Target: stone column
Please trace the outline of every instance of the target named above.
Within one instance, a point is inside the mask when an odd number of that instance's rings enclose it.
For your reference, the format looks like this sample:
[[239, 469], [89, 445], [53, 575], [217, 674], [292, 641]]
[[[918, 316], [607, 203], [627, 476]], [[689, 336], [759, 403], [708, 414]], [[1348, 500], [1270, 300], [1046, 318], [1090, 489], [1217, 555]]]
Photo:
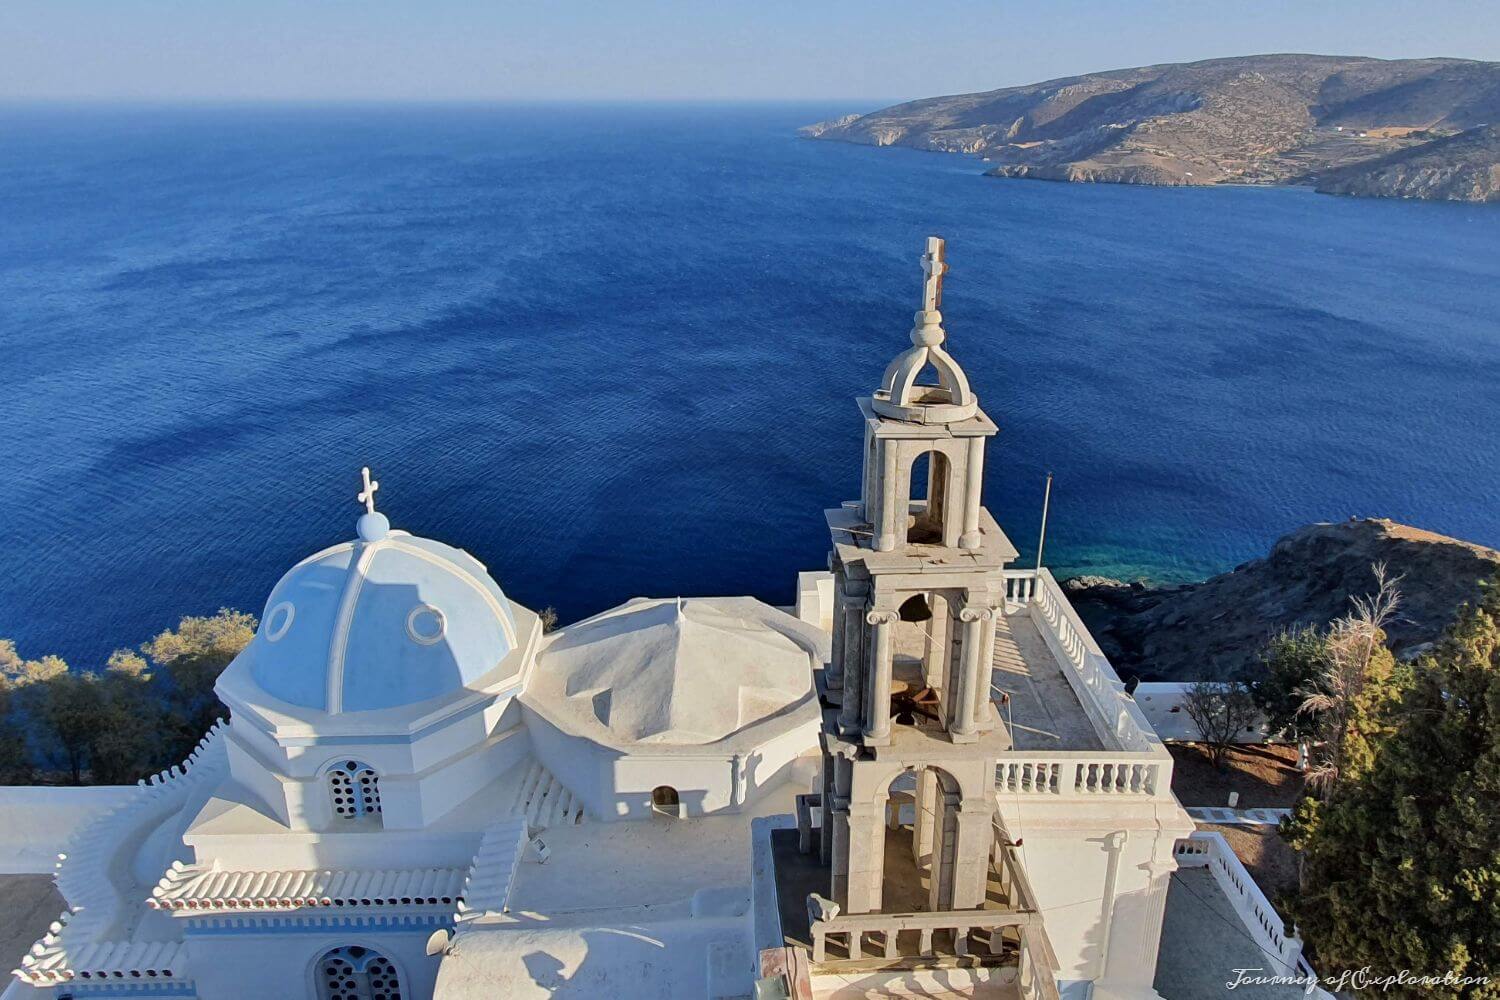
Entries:
[[835, 797], [835, 774], [838, 758], [824, 751], [821, 772], [820, 825], [819, 829], [820, 835], [819, 852], [821, 864], [829, 864], [832, 856], [833, 832], [833, 804]]
[[880, 506], [878, 523], [872, 526], [876, 534], [875, 547], [877, 551], [892, 551], [905, 541], [905, 525], [909, 504], [905, 502], [909, 487], [899, 482], [898, 448], [893, 440], [883, 440], [878, 443], [880, 466]]
[[923, 671], [927, 683], [937, 689], [944, 689], [949, 682], [946, 677], [951, 650], [950, 634], [952, 613], [950, 602], [943, 593], [935, 591], [926, 594], [932, 613], [932, 618], [923, 625], [927, 637], [923, 660]]
[[991, 694], [991, 686], [994, 658], [995, 637], [1000, 611], [994, 607], [987, 607], [988, 613], [982, 623], [980, 647], [980, 659], [974, 692], [974, 718], [978, 727], [985, 730], [991, 728], [988, 706]]
[[885, 745], [889, 743], [891, 731], [890, 707], [893, 659], [893, 627], [899, 616], [896, 610], [873, 608], [864, 617], [873, 630], [867, 675], [870, 686], [870, 712], [865, 732], [865, 743], [873, 745]]
[[991, 614], [990, 610], [982, 605], [965, 605], [959, 615], [963, 630], [958, 688], [948, 703], [953, 706], [953, 715], [949, 722], [949, 732], [953, 742], [971, 742], [977, 739], [975, 716], [976, 690], [979, 680], [984, 645], [983, 628], [986, 620]]
[[989, 864], [993, 839], [993, 804], [986, 798], [964, 799], [957, 813], [957, 841], [954, 862], [952, 909], [957, 910], [976, 908], [984, 905], [988, 881]]
[[[1148, 901], [1145, 918], [1141, 924], [1141, 938], [1139, 946], [1139, 955], [1154, 955], [1158, 953], [1171, 874], [1179, 867], [1170, 852], [1164, 860], [1154, 860], [1143, 867], [1147, 873], [1148, 883]], [[1296, 975], [1295, 955], [1287, 974]]]
[[939, 784], [934, 795], [933, 842], [929, 878], [929, 911], [940, 912], [955, 909], [954, 892], [957, 888], [956, 871], [960, 847], [960, 811], [961, 801], [958, 792]]
[[844, 630], [842, 690], [838, 723], [840, 735], [850, 739], [856, 738], [864, 731], [865, 717], [863, 709], [867, 694], [865, 690], [870, 668], [867, 662], [865, 635], [867, 605], [855, 604], [851, 601], [846, 607], [846, 616], [842, 623]]
[[976, 436], [968, 440], [967, 478], [963, 511], [963, 532], [959, 540], [959, 548], [974, 549], [981, 545], [980, 515], [982, 496], [985, 438]]
[[864, 913], [877, 912], [881, 908], [884, 870], [885, 816], [886, 797], [882, 795], [877, 802], [851, 802], [847, 811], [849, 832], [848, 859], [848, 913]]
[[826, 674], [827, 687], [831, 690], [839, 690], [842, 686], [843, 669], [845, 652], [845, 620], [847, 616], [848, 604], [845, 587], [845, 578], [842, 573], [836, 573], [834, 583], [834, 606], [832, 614], [831, 656]]
[[914, 862], [919, 870], [931, 870], [934, 835], [934, 817], [937, 806], [937, 777], [930, 769], [924, 768], [917, 772], [913, 829], [912, 833]]
[[1105, 883], [1101, 904], [1101, 918], [1099, 924], [1099, 936], [1100, 944], [1095, 979], [1103, 980], [1109, 977], [1110, 968], [1111, 936], [1122, 851], [1128, 839], [1128, 831], [1120, 830], [1106, 835], [1101, 841], [1108, 855]]
[[848, 799], [834, 795], [832, 809], [826, 809], [825, 823], [831, 819], [832, 838], [830, 864], [831, 876], [830, 894], [832, 899], [841, 906], [847, 908], [849, 893], [849, 864], [851, 833]]

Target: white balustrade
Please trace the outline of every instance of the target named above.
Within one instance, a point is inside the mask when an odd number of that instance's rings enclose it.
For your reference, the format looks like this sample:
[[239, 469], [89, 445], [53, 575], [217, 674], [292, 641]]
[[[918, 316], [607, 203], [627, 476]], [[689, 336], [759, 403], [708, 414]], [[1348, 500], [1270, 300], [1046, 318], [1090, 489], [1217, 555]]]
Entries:
[[1117, 742], [1119, 749], [1132, 752], [1161, 750], [1161, 745], [1139, 707], [1125, 691], [1124, 685], [1049, 571], [1043, 570], [1006, 570], [1007, 612], [1014, 613], [1025, 608], [1064, 669], [1064, 673], [1086, 711], [1101, 729]]
[[1281, 966], [1275, 974], [1299, 977], [1308, 984], [1307, 992], [1328, 996], [1316, 987], [1317, 975], [1302, 955], [1303, 945], [1299, 937], [1291, 931], [1250, 875], [1238, 857], [1219, 833], [1201, 831], [1176, 842], [1173, 853], [1179, 868], [1207, 867], [1250, 935], [1267, 955], [1273, 957]]
[[1153, 796], [1166, 792], [1170, 785], [1171, 759], [1102, 757], [1096, 752], [1061, 751], [1006, 754], [997, 762], [996, 789], [1002, 795], [1054, 795], [1058, 796], [1125, 795]]

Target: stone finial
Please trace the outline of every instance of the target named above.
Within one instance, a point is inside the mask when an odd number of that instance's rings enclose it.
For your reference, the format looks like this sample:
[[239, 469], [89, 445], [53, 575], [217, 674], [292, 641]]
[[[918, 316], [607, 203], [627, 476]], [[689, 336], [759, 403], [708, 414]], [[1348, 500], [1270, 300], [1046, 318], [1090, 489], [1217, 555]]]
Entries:
[[922, 258], [922, 266], [925, 273], [923, 299], [923, 311], [938, 311], [941, 307], [943, 276], [948, 266], [944, 260], [945, 242], [941, 237], [927, 237], [927, 249]]
[[361, 469], [363, 488], [357, 496], [357, 500], [365, 505], [365, 512], [357, 521], [357, 535], [364, 542], [374, 542], [385, 538], [390, 531], [389, 519], [375, 509], [375, 495], [380, 487], [379, 482], [372, 479], [369, 466]]
[[[972, 417], [977, 411], [977, 400], [963, 371], [942, 347], [946, 338], [940, 311], [944, 275], [950, 269], [944, 258], [944, 239], [929, 236], [921, 261], [924, 277], [922, 309], [917, 312], [910, 336], [912, 347], [893, 361], [884, 374], [881, 389], [874, 394], [873, 403], [875, 410], [885, 416], [920, 423], [948, 423]], [[937, 384], [919, 384], [916, 379], [930, 363], [937, 376]]]

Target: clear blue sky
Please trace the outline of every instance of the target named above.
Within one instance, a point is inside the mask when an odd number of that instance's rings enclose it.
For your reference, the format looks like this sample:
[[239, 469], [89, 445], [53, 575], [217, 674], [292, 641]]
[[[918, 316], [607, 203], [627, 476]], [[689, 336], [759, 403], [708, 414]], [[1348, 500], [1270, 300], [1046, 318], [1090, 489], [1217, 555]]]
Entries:
[[1500, 0], [971, 0], [796, 0], [528, 0], [0, 0], [0, 98], [251, 99], [885, 99], [973, 91], [1110, 68], [1260, 52], [1293, 51], [1402, 57], [1440, 55], [1500, 60]]

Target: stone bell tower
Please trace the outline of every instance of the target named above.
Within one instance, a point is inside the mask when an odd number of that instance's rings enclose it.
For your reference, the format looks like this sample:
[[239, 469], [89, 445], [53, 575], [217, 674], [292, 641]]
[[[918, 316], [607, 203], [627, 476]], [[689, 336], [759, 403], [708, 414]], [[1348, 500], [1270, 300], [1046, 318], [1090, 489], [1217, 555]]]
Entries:
[[865, 427], [861, 498], [825, 512], [833, 541], [834, 608], [832, 661], [825, 677], [826, 712], [823, 739], [823, 850], [832, 868], [832, 897], [847, 913], [957, 910], [983, 905], [991, 850], [996, 757], [1012, 744], [990, 698], [996, 620], [1005, 598], [1004, 566], [1018, 554], [981, 502], [985, 447], [998, 428], [983, 412], [964, 372], [945, 349], [941, 306], [944, 241], [929, 237], [923, 258], [923, 301], [910, 335], [912, 346], [888, 365], [879, 390], [858, 400]]

